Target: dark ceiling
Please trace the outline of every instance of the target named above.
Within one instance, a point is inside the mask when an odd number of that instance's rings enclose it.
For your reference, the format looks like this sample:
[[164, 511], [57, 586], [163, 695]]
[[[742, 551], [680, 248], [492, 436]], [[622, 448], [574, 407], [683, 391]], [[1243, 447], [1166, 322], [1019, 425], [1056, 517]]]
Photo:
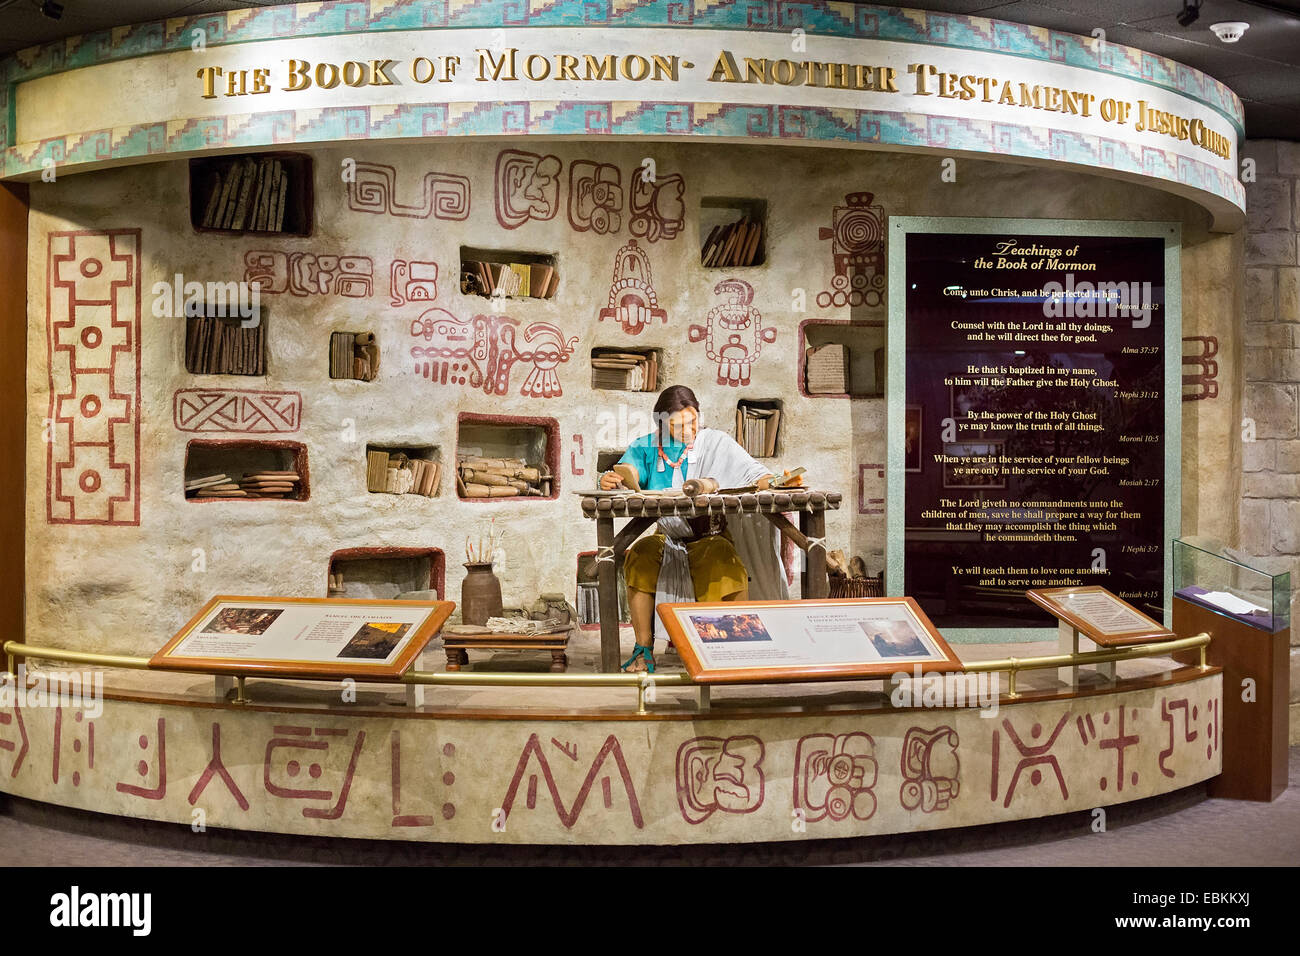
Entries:
[[[1300, 140], [1300, 0], [1202, 0], [1200, 18], [1186, 29], [1175, 20], [1184, 0], [935, 0], [918, 0], [900, 5], [945, 12], [970, 14], [1088, 35], [1096, 28], [1104, 29], [1107, 40], [1163, 55], [1204, 71], [1232, 88], [1244, 102], [1248, 137]], [[280, 4], [254, 0], [62, 0], [65, 12], [57, 22], [42, 15], [39, 0], [0, 0], [0, 56], [40, 43], [130, 23]], [[1252, 25], [1241, 40], [1231, 45], [1220, 42], [1209, 29], [1211, 23], [1242, 20]]]

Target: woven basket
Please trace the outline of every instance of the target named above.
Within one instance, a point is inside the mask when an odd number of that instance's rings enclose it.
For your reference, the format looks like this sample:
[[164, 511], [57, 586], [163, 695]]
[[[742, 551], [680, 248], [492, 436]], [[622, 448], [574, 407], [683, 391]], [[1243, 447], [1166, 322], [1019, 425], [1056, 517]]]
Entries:
[[857, 578], [857, 579], [831, 575], [829, 583], [829, 598], [858, 598], [883, 596], [883, 582], [879, 577]]

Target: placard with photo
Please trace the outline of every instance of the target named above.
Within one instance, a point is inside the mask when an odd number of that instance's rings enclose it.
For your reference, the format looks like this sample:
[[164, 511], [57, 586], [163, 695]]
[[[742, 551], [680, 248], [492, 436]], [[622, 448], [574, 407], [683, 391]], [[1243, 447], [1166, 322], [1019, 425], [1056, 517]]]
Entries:
[[222, 595], [215, 597], [150, 660], [151, 668], [248, 675], [308, 677], [358, 676], [368, 680], [395, 680], [406, 670], [450, 615], [454, 602], [243, 597]]
[[659, 605], [658, 613], [693, 679], [702, 682], [788, 681], [851, 676], [888, 677], [897, 672], [960, 670], [961, 663], [913, 599], [893, 597], [796, 601], [684, 603]]

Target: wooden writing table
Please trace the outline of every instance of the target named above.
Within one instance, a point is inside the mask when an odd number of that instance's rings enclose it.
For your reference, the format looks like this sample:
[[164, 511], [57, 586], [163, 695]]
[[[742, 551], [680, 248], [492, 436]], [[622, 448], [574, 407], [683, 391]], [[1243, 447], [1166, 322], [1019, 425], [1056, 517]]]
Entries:
[[[601, 639], [601, 671], [616, 672], [619, 664], [619, 614], [616, 579], [626, 548], [661, 517], [692, 518], [711, 515], [761, 514], [807, 555], [801, 582], [802, 598], [825, 598], [829, 593], [825, 543], [825, 511], [839, 509], [841, 494], [803, 489], [790, 489], [730, 494], [719, 493], [689, 497], [629, 493], [610, 496], [587, 495], [581, 498], [582, 514], [597, 521], [597, 583]], [[630, 519], [615, 536], [614, 518]], [[785, 512], [799, 512], [798, 528], [785, 516]]]

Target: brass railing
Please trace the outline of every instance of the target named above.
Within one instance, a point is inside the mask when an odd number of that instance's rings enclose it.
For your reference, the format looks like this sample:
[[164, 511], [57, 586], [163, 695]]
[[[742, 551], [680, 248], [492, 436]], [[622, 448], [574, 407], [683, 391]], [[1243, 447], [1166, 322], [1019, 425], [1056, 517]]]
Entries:
[[[432, 672], [411, 670], [403, 674], [400, 680], [404, 685], [543, 687], [637, 687], [637, 714], [646, 714], [647, 693], [651, 688], [681, 686], [696, 687], [706, 694], [711, 685], [695, 683], [687, 674], [585, 674], [462, 672]], [[961, 673], [1007, 672], [1008, 678], [1007, 699], [1017, 699], [1017, 674], [1024, 670], [1070, 667], [1168, 655], [1180, 651], [1199, 649], [1199, 668], [1207, 670], [1206, 649], [1212, 638], [1203, 632], [1192, 637], [1106, 650], [1060, 654], [1029, 658], [1010, 658], [964, 663]], [[32, 658], [128, 669], [149, 670], [149, 658], [41, 647], [8, 640], [3, 645], [8, 673], [14, 673], [14, 658]], [[245, 676], [237, 676], [236, 703], [248, 703], [244, 688]], [[881, 678], [843, 677], [836, 680], [892, 679], [890, 674]], [[268, 675], [268, 679], [303, 679], [290, 676]]]

